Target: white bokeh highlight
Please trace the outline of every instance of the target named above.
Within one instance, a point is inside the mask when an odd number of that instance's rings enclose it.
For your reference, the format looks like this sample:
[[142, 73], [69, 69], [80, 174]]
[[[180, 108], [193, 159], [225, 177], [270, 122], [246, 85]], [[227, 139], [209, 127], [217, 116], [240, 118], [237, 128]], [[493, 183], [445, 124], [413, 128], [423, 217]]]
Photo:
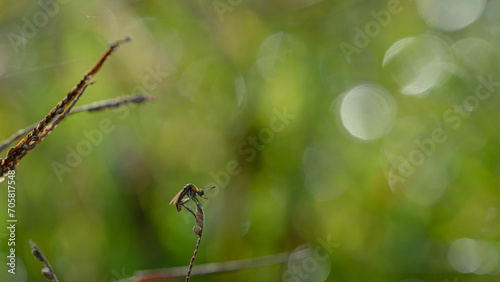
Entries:
[[382, 137], [390, 128], [394, 120], [396, 112], [396, 105], [390, 93], [380, 86], [373, 84], [364, 84], [353, 88], [343, 95], [341, 99], [339, 112], [341, 122], [345, 129], [353, 136], [362, 140], [372, 140]]
[[440, 30], [448, 32], [460, 30], [468, 26], [480, 17], [484, 9], [486, 2], [485, 0], [417, 0], [416, 2], [419, 14], [424, 21], [430, 26]]
[[464, 273], [473, 273], [482, 275], [492, 273], [498, 265], [499, 255], [497, 246], [491, 242], [481, 240], [477, 240], [469, 238], [461, 238], [454, 241], [450, 246], [448, 252], [448, 263], [457, 271]]
[[400, 92], [407, 95], [414, 95], [424, 93], [442, 84], [448, 80], [454, 69], [454, 61], [447, 43], [436, 36], [427, 34], [404, 38], [394, 43], [386, 52], [382, 63], [382, 67], [389, 72], [394, 80], [400, 87]]

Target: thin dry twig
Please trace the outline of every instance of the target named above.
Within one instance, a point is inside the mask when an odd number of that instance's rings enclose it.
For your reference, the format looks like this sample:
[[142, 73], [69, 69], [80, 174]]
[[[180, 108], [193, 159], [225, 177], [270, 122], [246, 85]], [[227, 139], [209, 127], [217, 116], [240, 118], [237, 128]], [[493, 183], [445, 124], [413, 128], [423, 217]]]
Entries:
[[[306, 249], [301, 249], [290, 252], [285, 252], [272, 255], [254, 258], [212, 263], [197, 265], [197, 268], [192, 271], [191, 276], [198, 276], [215, 274], [236, 271], [246, 269], [269, 266], [286, 263], [290, 260], [291, 255], [293, 255], [294, 259], [301, 259], [310, 255], [310, 250]], [[167, 268], [161, 269], [136, 271], [133, 277], [120, 280], [117, 282], [155, 282], [172, 280], [185, 277], [185, 274], [189, 267], [187, 266], [182, 266], [180, 267]]]
[[196, 246], [188, 268], [188, 271], [186, 277], [186, 282], [188, 282], [190, 281], [191, 273], [192, 270], [194, 265], [194, 261], [196, 257], [200, 244], [202, 236], [201, 237], [201, 232], [198, 238]]
[[109, 45], [107, 50], [96, 63], [85, 75], [77, 85], [71, 90], [67, 94], [49, 113], [45, 118], [36, 125], [16, 146], [11, 148], [4, 159], [0, 159], [0, 182], [10, 170], [14, 170], [22, 158], [33, 149], [51, 132], [55, 129], [60, 122], [66, 117], [83, 93], [87, 86], [93, 84], [92, 80], [102, 66], [117, 49], [122, 44], [131, 40], [130, 36]]
[[197, 225], [193, 227], [193, 232], [197, 235], [199, 236], [196, 245], [193, 255], [190, 261], [186, 278], [186, 282], [189, 282], [191, 273], [194, 263], [200, 244], [202, 236], [203, 231], [204, 219], [204, 214], [202, 205], [196, 199], [196, 212], [195, 217], [196, 223]]
[[107, 109], [114, 108], [130, 103], [139, 104], [150, 101], [154, 101], [155, 97], [149, 94], [139, 93], [140, 94], [128, 95], [119, 97], [111, 99], [98, 101], [93, 103], [74, 108], [70, 113], [71, 114], [87, 111], [89, 112], [93, 112]]
[[[118, 107], [125, 104], [133, 103], [138, 104], [146, 102], [155, 100], [154, 96], [147, 94], [139, 94], [131, 96], [124, 96], [112, 99], [98, 101], [93, 103], [73, 108], [68, 115], [87, 111], [88, 112], [92, 112]], [[19, 139], [23, 136], [28, 132], [32, 130], [36, 127], [38, 123], [35, 123], [25, 128], [20, 130], [19, 130], [4, 141], [0, 145], [0, 152], [7, 148], [10, 144]]]
[[29, 240], [30, 244], [32, 248], [32, 253], [35, 257], [35, 259], [39, 261], [44, 262], [45, 266], [42, 270], [42, 274], [48, 279], [53, 281], [58, 282], [57, 276], [55, 275], [54, 271], [49, 262], [38, 247], [37, 246], [32, 240]]

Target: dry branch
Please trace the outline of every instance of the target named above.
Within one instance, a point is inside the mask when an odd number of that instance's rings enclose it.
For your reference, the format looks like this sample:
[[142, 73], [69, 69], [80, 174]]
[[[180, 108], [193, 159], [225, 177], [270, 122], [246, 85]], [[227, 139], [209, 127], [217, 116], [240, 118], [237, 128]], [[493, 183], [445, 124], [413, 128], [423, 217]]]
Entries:
[[[124, 96], [112, 99], [98, 101], [93, 103], [73, 108], [69, 113], [69, 115], [82, 112], [93, 112], [121, 106], [126, 104], [133, 103], [138, 104], [146, 102], [155, 100], [154, 96], [146, 94], [138, 94], [131, 96]], [[0, 152], [1, 152], [10, 145], [10, 144], [19, 139], [28, 132], [32, 130], [36, 127], [38, 123], [35, 123], [25, 128], [19, 130], [4, 141], [0, 145]]]
[[32, 240], [29, 240], [30, 244], [32, 248], [32, 253], [35, 257], [35, 259], [39, 261], [44, 262], [45, 266], [42, 270], [42, 274], [48, 279], [53, 281], [58, 282], [57, 276], [55, 275], [54, 271], [49, 262], [38, 247], [37, 246]]
[[[290, 260], [290, 256], [293, 254], [294, 259], [301, 259], [310, 255], [310, 250], [306, 249], [301, 249], [296, 251], [280, 253], [272, 255], [254, 258], [204, 264], [199, 265], [192, 271], [191, 276], [198, 276], [215, 274], [236, 271], [246, 269], [269, 266], [286, 263]], [[165, 269], [148, 270], [136, 271], [133, 277], [125, 279], [119, 280], [119, 282], [157, 282], [178, 279], [183, 277], [190, 266], [181, 266], [183, 267], [163, 268]]]
[[86, 88], [94, 82], [92, 80], [102, 66], [117, 49], [122, 44], [131, 40], [130, 36], [109, 45], [107, 50], [92, 68], [88, 71], [77, 85], [71, 90], [67, 94], [27, 135], [15, 146], [10, 149], [4, 159], [0, 159], [0, 180], [1, 182], [9, 170], [14, 170], [22, 158], [33, 149], [49, 134], [54, 130], [57, 126], [69, 113], [81, 96]]

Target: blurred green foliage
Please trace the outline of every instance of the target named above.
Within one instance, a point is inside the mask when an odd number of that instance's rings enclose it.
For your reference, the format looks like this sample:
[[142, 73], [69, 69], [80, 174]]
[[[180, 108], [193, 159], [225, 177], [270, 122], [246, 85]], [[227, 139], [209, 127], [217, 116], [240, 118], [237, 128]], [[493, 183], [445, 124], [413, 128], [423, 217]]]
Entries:
[[[193, 217], [166, 204], [188, 182], [204, 188], [214, 184], [219, 188], [207, 192], [205, 229], [196, 264], [243, 259], [290, 251], [305, 244], [322, 251], [302, 261], [203, 277], [194, 281], [494, 281], [500, 273], [498, 259], [499, 151], [497, 84], [491, 95], [458, 122], [446, 122], [445, 113], [475, 93], [480, 77], [500, 80], [498, 61], [498, 5], [491, 1], [477, 19], [460, 30], [444, 31], [422, 20], [422, 1], [398, 1], [397, 11], [367, 37], [364, 48], [355, 44], [379, 11], [388, 11], [395, 1], [128, 1], [48, 1], [0, 2], [0, 139], [44, 117], [104, 52], [107, 43], [131, 34], [133, 41], [121, 47], [95, 78], [98, 82], [87, 89], [78, 105], [144, 91], [156, 96], [157, 102], [96, 113], [83, 113], [68, 118], [19, 164], [16, 174], [16, 235], [17, 275], [8, 274], [3, 262], [0, 281], [45, 281], [39, 272], [43, 265], [33, 259], [28, 242], [31, 238], [49, 259], [61, 281], [109, 281], [133, 275], [134, 271], [188, 265], [197, 237], [192, 231]], [[362, 140], [351, 134], [340, 111], [346, 93], [357, 86], [369, 84], [382, 88], [391, 114], [378, 137]], [[447, 136], [404, 182], [390, 185], [399, 155], [407, 159], [418, 148], [414, 140], [428, 140], [436, 128], [442, 128]], [[462, 237], [488, 243], [488, 251], [460, 250], [478, 255], [480, 266], [467, 271], [453, 263], [453, 243]], [[441, 76], [429, 88], [416, 95], [403, 95], [400, 80], [410, 75], [431, 80], [437, 67]], [[369, 116], [357, 121], [362, 131], [375, 128], [380, 117], [372, 102], [358, 101], [366, 107], [347, 109], [345, 113]], [[8, 252], [6, 224], [7, 182], [0, 183], [0, 249], [3, 260]], [[417, 40], [429, 35], [406, 53], [398, 49], [389, 59], [387, 52], [399, 40], [411, 37]], [[24, 41], [16, 41], [29, 21], [39, 23]], [[481, 260], [495, 264], [481, 274]], [[342, 42], [357, 49], [347, 56]], [[55, 163], [66, 166], [70, 171], [54, 170]], [[387, 60], [396, 64], [387, 68], [382, 64]], [[456, 45], [472, 38], [474, 44]]]

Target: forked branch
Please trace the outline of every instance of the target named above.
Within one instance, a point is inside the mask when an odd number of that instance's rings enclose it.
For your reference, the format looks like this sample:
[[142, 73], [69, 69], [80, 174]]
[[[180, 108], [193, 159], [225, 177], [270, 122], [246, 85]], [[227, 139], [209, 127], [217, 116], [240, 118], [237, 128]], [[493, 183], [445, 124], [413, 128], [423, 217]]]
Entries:
[[93, 83], [92, 80], [102, 66], [117, 49], [122, 44], [131, 40], [130, 36], [111, 44], [106, 51], [92, 68], [88, 71], [77, 85], [71, 90], [67, 94], [26, 136], [15, 146], [10, 149], [4, 159], [0, 159], [0, 180], [1, 182], [9, 170], [14, 170], [22, 158], [24, 156], [37, 146], [47, 135], [55, 129], [60, 122], [68, 115], [72, 108], [81, 96], [86, 88]]

